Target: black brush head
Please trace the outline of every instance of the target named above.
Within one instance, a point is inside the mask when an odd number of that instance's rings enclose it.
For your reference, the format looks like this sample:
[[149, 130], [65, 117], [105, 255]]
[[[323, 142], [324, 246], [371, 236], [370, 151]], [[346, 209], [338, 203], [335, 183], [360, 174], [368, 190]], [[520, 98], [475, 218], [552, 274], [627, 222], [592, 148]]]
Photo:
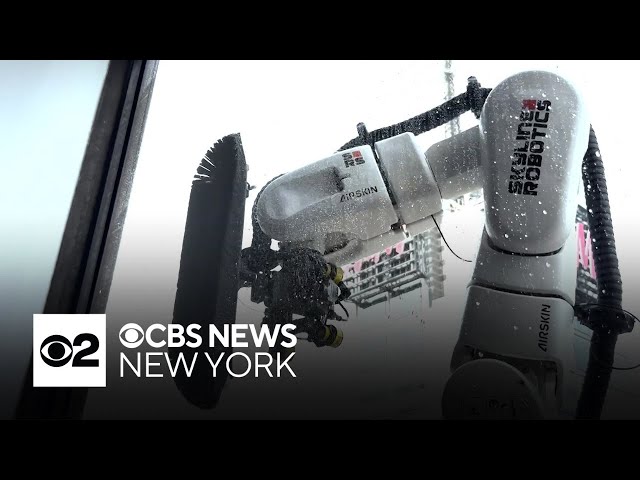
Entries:
[[217, 404], [228, 375], [225, 369], [218, 368], [216, 377], [212, 377], [212, 369], [204, 354], [208, 353], [214, 363], [221, 354], [229, 356], [231, 349], [209, 347], [209, 325], [214, 324], [222, 330], [224, 325], [235, 323], [239, 262], [241, 250], [246, 192], [246, 164], [240, 134], [231, 134], [217, 141], [205, 154], [198, 167], [193, 181], [187, 214], [173, 316], [173, 323], [186, 327], [191, 324], [199, 324], [203, 343], [197, 348], [182, 347], [170, 349], [170, 356], [174, 363], [182, 353], [189, 367], [197, 351], [194, 369], [189, 378], [181, 368], [174, 379], [181, 393], [191, 404], [204, 409], [214, 408]]

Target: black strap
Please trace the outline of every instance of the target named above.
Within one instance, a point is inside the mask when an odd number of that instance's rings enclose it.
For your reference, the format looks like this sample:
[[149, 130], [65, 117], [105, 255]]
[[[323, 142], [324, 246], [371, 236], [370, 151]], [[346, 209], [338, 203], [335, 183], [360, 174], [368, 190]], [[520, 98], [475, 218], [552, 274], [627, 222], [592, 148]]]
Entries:
[[351, 140], [342, 146], [339, 151], [363, 145], [373, 146], [376, 142], [404, 133], [409, 132], [418, 135], [443, 125], [464, 113], [472, 110], [476, 117], [479, 117], [485, 101], [491, 90], [490, 88], [481, 88], [475, 77], [470, 77], [466, 92], [457, 96], [437, 107], [407, 120], [393, 125], [368, 132], [363, 123], [357, 125], [359, 136]]

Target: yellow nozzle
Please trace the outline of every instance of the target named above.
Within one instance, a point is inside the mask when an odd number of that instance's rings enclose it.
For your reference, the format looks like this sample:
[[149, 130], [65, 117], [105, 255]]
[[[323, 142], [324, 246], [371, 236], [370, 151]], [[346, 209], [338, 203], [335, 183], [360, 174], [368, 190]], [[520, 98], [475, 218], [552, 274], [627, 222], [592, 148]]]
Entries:
[[333, 279], [336, 284], [338, 284], [343, 280], [344, 274], [343, 270], [341, 267], [337, 267], [336, 270], [336, 274], [334, 278]]
[[338, 329], [336, 329], [336, 335], [333, 341], [330, 345], [331, 347], [336, 348], [340, 346], [343, 340], [344, 335], [343, 334], [342, 330]]
[[344, 272], [342, 268], [335, 265], [331, 263], [327, 263], [325, 266], [325, 276], [329, 278], [338, 284], [343, 280], [344, 276]]

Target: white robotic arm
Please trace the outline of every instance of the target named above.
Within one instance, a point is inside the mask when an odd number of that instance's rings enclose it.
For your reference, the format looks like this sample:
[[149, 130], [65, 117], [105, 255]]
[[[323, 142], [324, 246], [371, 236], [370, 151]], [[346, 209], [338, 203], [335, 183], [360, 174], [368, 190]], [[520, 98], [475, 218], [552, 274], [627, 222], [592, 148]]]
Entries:
[[370, 146], [361, 146], [339, 152], [327, 158], [277, 178], [264, 189], [257, 205], [257, 219], [262, 230], [272, 238], [282, 241], [284, 245], [306, 246], [322, 252], [328, 261], [340, 265], [376, 252], [405, 238], [405, 231], [415, 235], [431, 227], [430, 216], [442, 210], [440, 194], [433, 174], [413, 134], [406, 133], [375, 144], [376, 156]]
[[497, 86], [488, 97], [480, 119], [479, 134], [479, 149], [485, 203], [486, 221], [473, 276], [469, 286], [466, 306], [459, 339], [452, 360], [453, 374], [448, 383], [443, 398], [444, 417], [455, 418], [492, 417], [547, 418], [558, 416], [567, 408], [568, 383], [565, 379], [568, 366], [572, 364], [571, 339], [576, 277], [575, 218], [582, 160], [587, 148], [589, 124], [582, 100], [575, 88], [556, 74], [543, 72], [525, 72], [509, 78]]
[[565, 395], [561, 388], [566, 369], [575, 290], [575, 258], [574, 223], [580, 177], [580, 167], [589, 136], [589, 124], [580, 95], [571, 84], [554, 73], [533, 71], [514, 75], [493, 88], [484, 105], [478, 126], [431, 146], [424, 154], [412, 133], [406, 133], [366, 146], [350, 148], [276, 179], [265, 188], [257, 204], [257, 220], [262, 230], [283, 246], [304, 246], [320, 251], [329, 262], [340, 265], [374, 253], [433, 226], [432, 216], [442, 211], [442, 198], [452, 198], [481, 187], [484, 191], [486, 223], [467, 300], [460, 336], [452, 361], [453, 374], [442, 397], [445, 418], [513, 416], [527, 418], [552, 416], [562, 409]]

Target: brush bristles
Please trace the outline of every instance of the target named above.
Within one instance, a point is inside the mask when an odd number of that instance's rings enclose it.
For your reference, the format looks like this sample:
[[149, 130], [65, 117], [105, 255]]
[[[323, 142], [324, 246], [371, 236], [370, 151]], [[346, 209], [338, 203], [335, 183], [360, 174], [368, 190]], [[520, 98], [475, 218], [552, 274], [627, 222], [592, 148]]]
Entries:
[[194, 184], [203, 180], [206, 183], [210, 183], [210, 178], [214, 173], [216, 168], [215, 161], [216, 156], [220, 154], [222, 150], [233, 149], [235, 151], [241, 147], [241, 138], [239, 133], [228, 135], [219, 140], [206, 152], [201, 161], [194, 176]]

